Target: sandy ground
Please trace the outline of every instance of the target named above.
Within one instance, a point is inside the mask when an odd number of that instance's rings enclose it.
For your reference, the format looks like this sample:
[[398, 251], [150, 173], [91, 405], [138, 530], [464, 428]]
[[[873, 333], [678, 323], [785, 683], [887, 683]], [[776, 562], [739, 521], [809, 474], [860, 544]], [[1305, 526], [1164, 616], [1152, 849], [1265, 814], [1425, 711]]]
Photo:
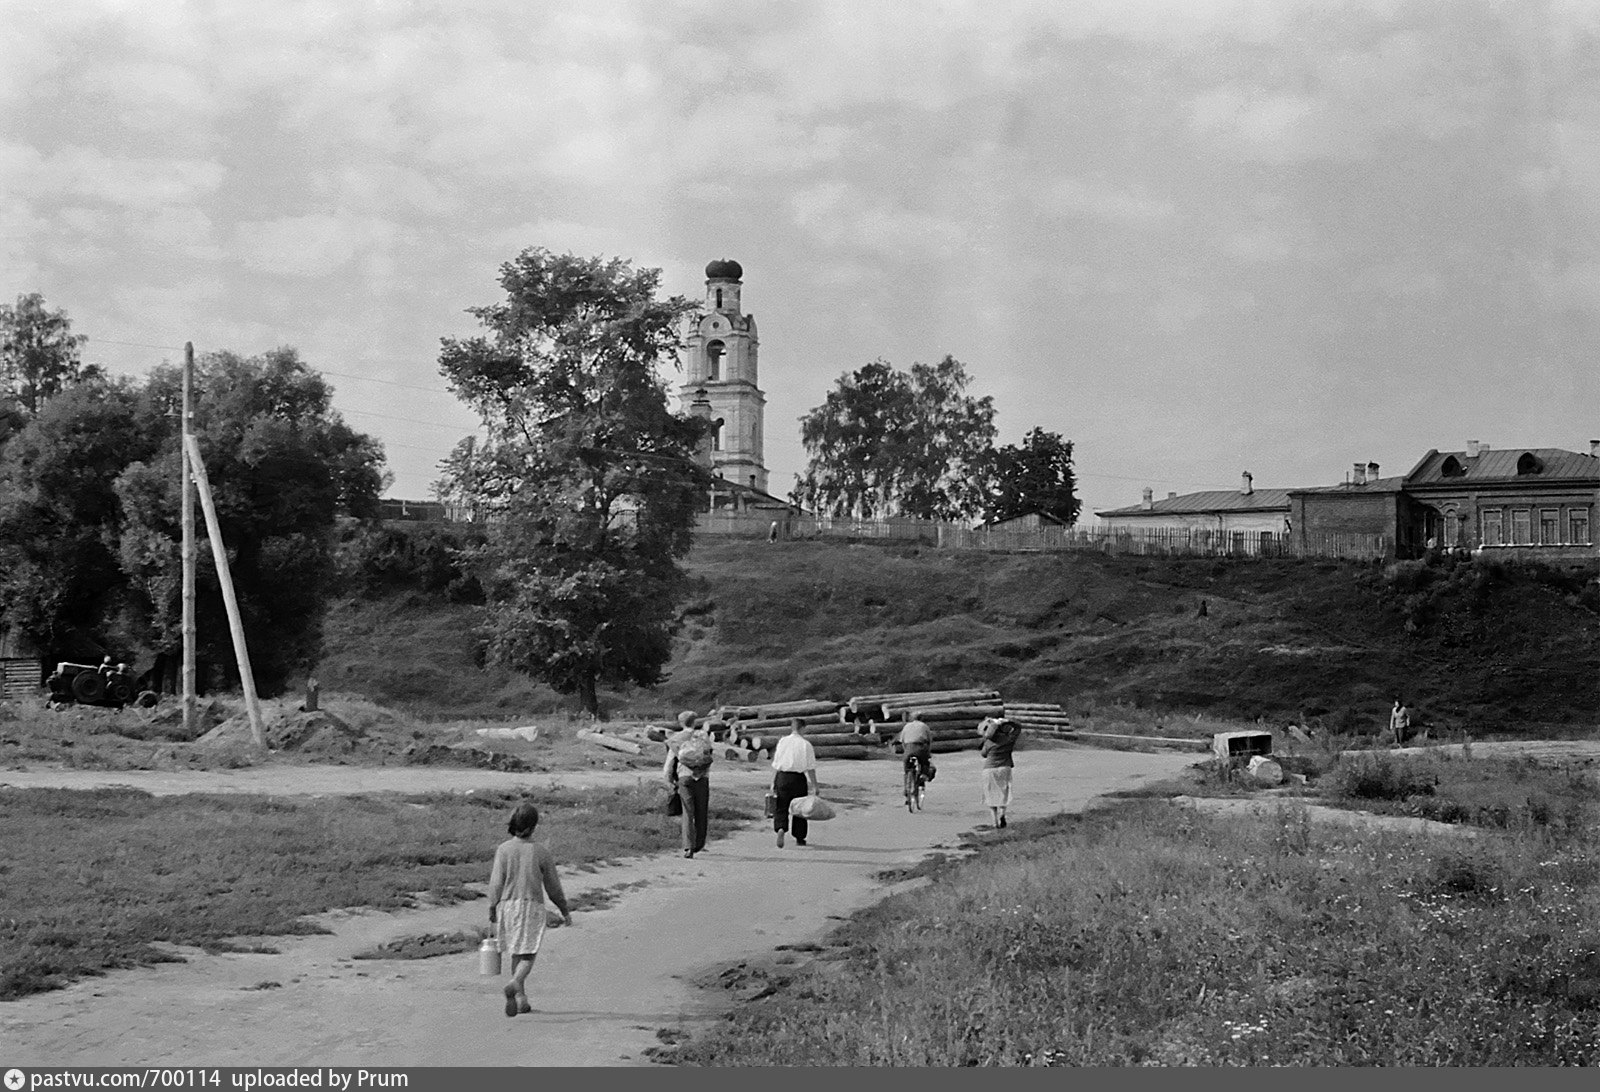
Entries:
[[[769, 829], [757, 823], [714, 843], [692, 862], [677, 855], [640, 859], [588, 873], [565, 871], [569, 894], [600, 888], [625, 889], [611, 908], [575, 915], [574, 927], [550, 930], [529, 985], [535, 1013], [506, 1019], [499, 979], [478, 975], [476, 953], [409, 961], [352, 961], [351, 955], [388, 939], [474, 927], [487, 920], [485, 902], [395, 913], [360, 911], [324, 915], [332, 935], [271, 939], [279, 954], [186, 954], [188, 962], [123, 972], [0, 1005], [0, 1051], [7, 1065], [334, 1066], [419, 1065], [645, 1065], [658, 1029], [712, 1018], [733, 999], [693, 983], [725, 962], [772, 957], [776, 945], [820, 940], [837, 919], [870, 904], [891, 890], [878, 874], [958, 846], [963, 833], [988, 825], [975, 754], [940, 755], [938, 777], [921, 814], [905, 812], [893, 762], [834, 762], [819, 769], [820, 785], [863, 789], [868, 802], [841, 808], [837, 818], [814, 826], [809, 846], [777, 849]], [[413, 791], [515, 785], [535, 790], [556, 781], [569, 785], [636, 779], [636, 773], [505, 774], [452, 770], [319, 767], [205, 773], [41, 771], [0, 771], [0, 785], [133, 785], [153, 792], [216, 791], [299, 793]], [[1100, 794], [1171, 775], [1196, 761], [1193, 755], [1133, 753], [1060, 746], [1018, 753], [1012, 817], [1018, 819], [1083, 808]], [[713, 793], [737, 792], [758, 799], [769, 777], [757, 769], [720, 764], [713, 771]]]

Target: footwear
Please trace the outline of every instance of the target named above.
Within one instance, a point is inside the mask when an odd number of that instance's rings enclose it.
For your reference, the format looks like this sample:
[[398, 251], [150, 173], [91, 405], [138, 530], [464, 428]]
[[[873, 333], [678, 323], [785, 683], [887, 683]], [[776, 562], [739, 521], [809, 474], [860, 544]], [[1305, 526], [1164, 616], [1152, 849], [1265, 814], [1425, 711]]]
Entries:
[[527, 1014], [533, 1011], [531, 1005], [525, 997], [519, 997], [517, 1010], [519, 1014]]
[[785, 831], [778, 831], [776, 837], [776, 843], [779, 848], [783, 848], [785, 844]]
[[695, 851], [691, 849], [686, 849], [682, 851], [684, 858], [691, 859], [695, 856]]
[[1007, 820], [1005, 816], [1001, 816], [998, 824], [999, 828], [1005, 828], [1007, 825]]
[[515, 1017], [518, 1012], [518, 1005], [516, 997], [516, 986], [509, 984], [504, 987], [505, 1003], [505, 1015], [508, 1017]]
[[807, 844], [806, 840], [797, 837], [795, 840], [795, 845], [798, 847], [802, 847]]

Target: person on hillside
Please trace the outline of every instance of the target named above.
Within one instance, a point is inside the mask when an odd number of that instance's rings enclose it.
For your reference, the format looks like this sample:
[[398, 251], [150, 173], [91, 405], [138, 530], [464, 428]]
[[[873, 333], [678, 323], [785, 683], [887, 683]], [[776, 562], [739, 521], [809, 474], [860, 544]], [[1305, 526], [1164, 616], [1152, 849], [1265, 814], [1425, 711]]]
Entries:
[[979, 750], [983, 761], [983, 803], [991, 809], [994, 827], [1004, 829], [1007, 825], [1006, 813], [1011, 797], [1012, 776], [1014, 764], [1012, 754], [1020, 734], [1020, 727], [1014, 721], [1004, 718], [986, 718], [979, 726], [978, 731], [983, 740]]
[[538, 953], [546, 924], [545, 894], [560, 913], [564, 925], [572, 925], [571, 913], [551, 854], [547, 846], [531, 841], [539, 820], [538, 808], [528, 801], [514, 809], [507, 826], [511, 837], [496, 847], [489, 883], [489, 922], [496, 927], [502, 950], [511, 955], [512, 981], [504, 987], [506, 1016], [532, 1012], [526, 993], [526, 981]]
[[[932, 735], [928, 724], [919, 719], [913, 719], [905, 724], [899, 733], [896, 741], [905, 756], [905, 764], [908, 769], [915, 763], [919, 767], [922, 779], [926, 781], [930, 779], [932, 767], [931, 754]], [[906, 803], [910, 806], [910, 794], [908, 790]]]
[[662, 770], [668, 784], [678, 795], [681, 805], [682, 852], [685, 859], [691, 859], [706, 846], [709, 811], [709, 772], [714, 759], [712, 740], [708, 731], [702, 726], [693, 725], [694, 714], [679, 715], [681, 724], [685, 715], [690, 718], [689, 727], [668, 740], [668, 754]]
[[791, 818], [788, 808], [793, 800], [818, 793], [815, 750], [812, 744], [803, 736], [803, 721], [797, 717], [792, 719], [790, 731], [775, 744], [771, 766], [775, 772], [773, 786], [776, 798], [773, 818], [778, 848], [784, 848], [786, 833], [792, 831], [797, 846], [806, 846], [809, 829], [809, 820], [798, 816]]
[[1400, 747], [1409, 733], [1411, 719], [1409, 710], [1405, 705], [1402, 697], [1396, 697], [1390, 716], [1390, 729], [1393, 747]]

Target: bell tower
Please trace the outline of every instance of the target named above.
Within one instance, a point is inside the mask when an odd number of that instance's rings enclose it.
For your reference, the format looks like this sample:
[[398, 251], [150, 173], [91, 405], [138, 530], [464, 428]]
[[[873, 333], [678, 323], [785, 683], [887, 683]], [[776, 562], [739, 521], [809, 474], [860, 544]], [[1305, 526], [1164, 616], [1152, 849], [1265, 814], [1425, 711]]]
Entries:
[[711, 457], [713, 471], [726, 481], [767, 492], [768, 476], [763, 457], [762, 426], [765, 398], [758, 385], [757, 361], [758, 337], [754, 316], [741, 311], [742, 266], [736, 261], [721, 258], [706, 266], [705, 298], [702, 308], [690, 317], [683, 350], [686, 381], [679, 390], [681, 404], [688, 406], [700, 401], [709, 402], [713, 428]]

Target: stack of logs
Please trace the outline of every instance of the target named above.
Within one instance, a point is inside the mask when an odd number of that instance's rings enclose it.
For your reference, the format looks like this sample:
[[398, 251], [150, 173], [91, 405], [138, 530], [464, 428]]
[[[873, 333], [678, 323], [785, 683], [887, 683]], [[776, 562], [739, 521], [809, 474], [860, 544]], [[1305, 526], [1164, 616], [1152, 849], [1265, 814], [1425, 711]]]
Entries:
[[1055, 703], [1040, 703], [1006, 702], [1004, 706], [1004, 716], [1034, 734], [1062, 737], [1068, 737], [1074, 734], [1068, 717], [1061, 706]]
[[818, 759], [865, 759], [881, 741], [864, 730], [864, 726], [847, 720], [839, 702], [833, 701], [808, 700], [745, 706], [724, 706], [709, 715], [731, 726], [740, 746], [768, 758], [778, 740], [788, 733], [795, 718], [801, 721], [802, 733], [812, 745]]
[[933, 739], [932, 750], [936, 753], [978, 749], [983, 743], [977, 732], [979, 724], [986, 718], [1003, 716], [1004, 708], [998, 691], [987, 689], [953, 690], [859, 696], [851, 699], [848, 706], [858, 718], [864, 717], [881, 738], [893, 739], [907, 721], [920, 720], [928, 725]]

